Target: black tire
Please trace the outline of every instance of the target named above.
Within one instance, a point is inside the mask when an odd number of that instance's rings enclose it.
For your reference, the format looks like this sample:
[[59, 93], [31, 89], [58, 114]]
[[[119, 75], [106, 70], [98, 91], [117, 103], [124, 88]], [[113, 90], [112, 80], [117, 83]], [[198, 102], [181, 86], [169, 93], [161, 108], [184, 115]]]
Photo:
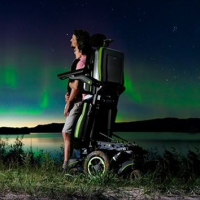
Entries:
[[98, 175], [102, 175], [109, 169], [110, 165], [108, 156], [103, 152], [101, 151], [93, 151], [95, 152], [91, 152], [86, 158], [84, 164], [84, 172], [89, 175], [94, 176], [98, 174]]
[[137, 170], [135, 169], [131, 171], [129, 175], [130, 181], [134, 181], [141, 178], [142, 176], [141, 172], [139, 171], [141, 170]]
[[124, 162], [119, 170], [118, 174], [122, 176], [122, 178], [127, 179], [129, 179], [131, 181], [135, 181], [137, 179], [141, 178], [142, 174], [141, 174], [140, 170], [137, 169], [133, 161], [129, 160], [131, 161], [128, 161]]

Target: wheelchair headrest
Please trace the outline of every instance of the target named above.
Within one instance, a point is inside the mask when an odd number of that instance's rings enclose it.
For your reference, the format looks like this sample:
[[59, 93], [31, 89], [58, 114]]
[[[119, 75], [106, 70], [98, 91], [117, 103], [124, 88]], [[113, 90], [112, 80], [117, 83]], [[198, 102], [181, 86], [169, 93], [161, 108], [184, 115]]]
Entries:
[[109, 39], [105, 39], [103, 45], [103, 47], [108, 47], [110, 43], [111, 43], [115, 40]]

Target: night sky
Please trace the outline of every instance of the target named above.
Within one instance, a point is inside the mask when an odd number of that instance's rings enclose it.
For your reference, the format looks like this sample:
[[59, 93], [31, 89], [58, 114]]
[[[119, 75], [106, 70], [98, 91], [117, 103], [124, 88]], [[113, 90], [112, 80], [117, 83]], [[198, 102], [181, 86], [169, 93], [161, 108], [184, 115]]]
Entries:
[[64, 101], [64, 96], [67, 86], [67, 81], [62, 81], [57, 78], [57, 74], [70, 70], [74, 55], [69, 42], [74, 29], [86, 29], [91, 34], [102, 33], [115, 41], [110, 47], [125, 52], [125, 82], [126, 90], [119, 100], [117, 121], [134, 121], [167, 117], [188, 118], [200, 117], [200, 0], [194, 0], [100, 0], [40, 0], [0, 0], [0, 126], [20, 127], [25, 126], [33, 127], [37, 125], [55, 122], [62, 123], [65, 119], [63, 115]]

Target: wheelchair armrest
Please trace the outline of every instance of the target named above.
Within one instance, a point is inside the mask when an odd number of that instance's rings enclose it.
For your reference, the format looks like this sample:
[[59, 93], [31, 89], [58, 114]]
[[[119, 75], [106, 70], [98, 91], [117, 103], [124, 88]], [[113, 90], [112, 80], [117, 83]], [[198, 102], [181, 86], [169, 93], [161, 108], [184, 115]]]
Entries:
[[69, 77], [69, 79], [74, 80], [79, 80], [91, 86], [100, 86], [101, 84], [102, 83], [97, 80], [91, 77], [90, 77], [83, 75], [73, 75]]
[[57, 77], [61, 79], [62, 80], [64, 80], [68, 78], [73, 75], [75, 76], [76, 75], [81, 75], [86, 73], [88, 71], [84, 69], [78, 69], [80, 70], [76, 70], [63, 73], [57, 75]]
[[62, 80], [64, 80], [68, 78], [72, 80], [79, 80], [91, 86], [100, 86], [101, 84], [102, 83], [97, 80], [91, 77], [86, 76], [85, 74], [87, 74], [88, 70], [84, 68], [85, 69], [81, 69], [67, 72], [63, 73], [57, 75], [59, 79], [60, 78]]

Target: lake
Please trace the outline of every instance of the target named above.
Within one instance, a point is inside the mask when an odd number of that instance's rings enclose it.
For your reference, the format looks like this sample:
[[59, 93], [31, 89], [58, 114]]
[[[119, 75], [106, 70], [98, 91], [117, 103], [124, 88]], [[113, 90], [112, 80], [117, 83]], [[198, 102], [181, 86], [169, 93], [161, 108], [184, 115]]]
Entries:
[[[126, 132], [122, 133], [115, 133], [119, 136], [127, 140], [134, 142], [145, 149], [153, 149], [157, 148], [160, 153], [162, 153], [166, 147], [170, 151], [172, 147], [175, 148], [183, 154], [186, 154], [188, 151], [188, 149], [194, 150], [200, 147], [200, 133], [183, 133], [163, 132]], [[32, 148], [35, 153], [41, 150], [45, 152], [49, 152], [51, 155], [56, 156], [61, 150], [61, 146], [63, 146], [63, 139], [61, 133], [32, 133], [28, 135], [24, 135], [22, 141], [24, 145], [25, 150]], [[5, 141], [7, 138], [9, 144], [13, 144], [17, 136], [22, 136], [20, 135], [0, 135], [0, 138]]]

